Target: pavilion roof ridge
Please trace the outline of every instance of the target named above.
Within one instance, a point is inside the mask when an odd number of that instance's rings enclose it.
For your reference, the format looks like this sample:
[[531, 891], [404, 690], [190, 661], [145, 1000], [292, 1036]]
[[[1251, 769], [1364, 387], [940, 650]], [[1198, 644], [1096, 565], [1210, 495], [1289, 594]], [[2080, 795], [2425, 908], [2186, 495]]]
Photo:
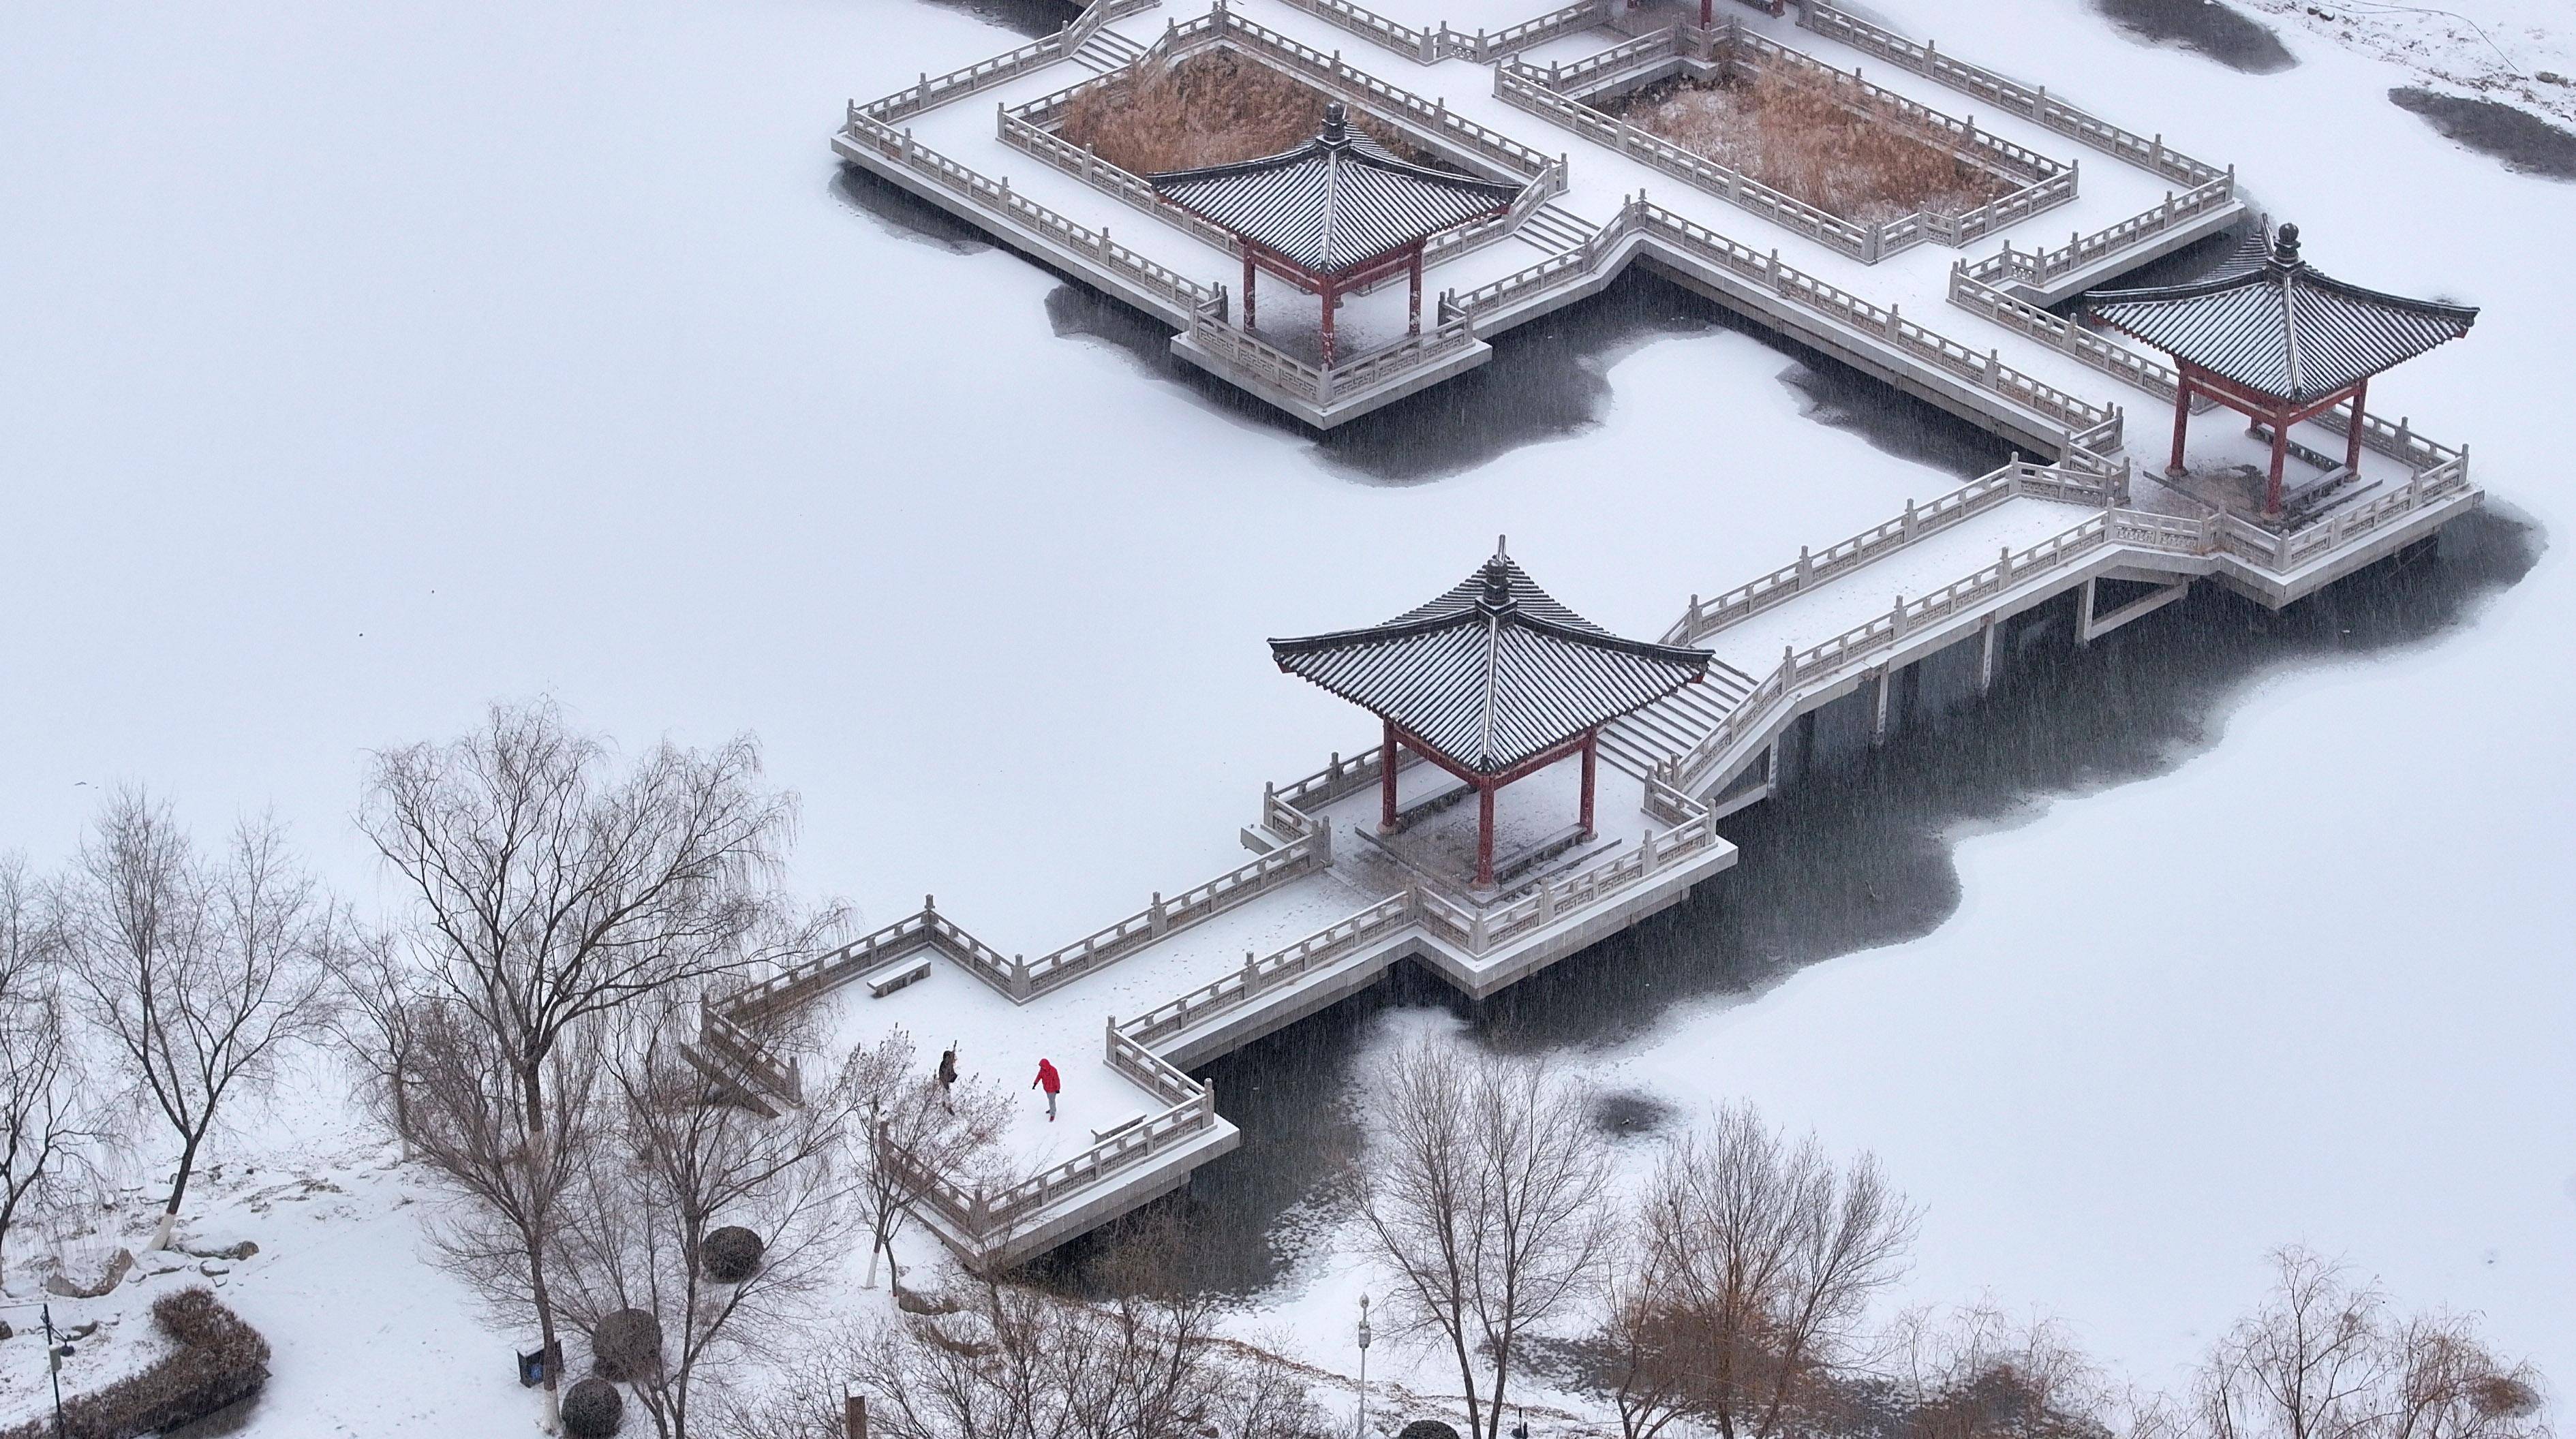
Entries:
[[1328, 103], [1320, 134], [1292, 149], [1272, 155], [1145, 176], [1159, 198], [1222, 227], [1243, 241], [1317, 275], [1342, 273], [1409, 248], [1459, 225], [1506, 211], [1523, 187], [1430, 168], [1402, 160], [1348, 123], [1344, 105]]
[[1661, 698], [1705, 676], [1711, 652], [1616, 636], [1570, 611], [1537, 586], [1506, 553], [1498, 552], [1461, 583], [1425, 605], [1375, 626], [1270, 641], [1279, 667], [1376, 713], [1462, 765], [1496, 773]]
[[2085, 311], [2107, 327], [2171, 352], [2184, 365], [2288, 401], [2333, 394], [2467, 333], [2478, 308], [2390, 294], [2328, 276], [2300, 258], [2297, 226], [2284, 224], [2269, 257], [2252, 264], [2231, 263], [2216, 276], [2177, 285], [2094, 291], [2085, 296]]

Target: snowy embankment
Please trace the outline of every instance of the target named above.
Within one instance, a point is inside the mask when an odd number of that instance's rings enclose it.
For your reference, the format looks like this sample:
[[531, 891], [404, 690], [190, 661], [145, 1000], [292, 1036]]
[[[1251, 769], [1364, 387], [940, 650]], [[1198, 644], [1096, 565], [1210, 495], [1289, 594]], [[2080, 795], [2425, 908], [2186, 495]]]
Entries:
[[[487, 3], [25, 11], [0, 55], [0, 311], [1, 665], [19, 702], [0, 707], [0, 842], [58, 860], [106, 783], [139, 778], [171, 791], [203, 831], [272, 802], [342, 885], [371, 896], [377, 873], [347, 822], [366, 748], [459, 730], [487, 698], [552, 690], [585, 722], [634, 740], [760, 732], [775, 776], [807, 799], [798, 880], [888, 918], [926, 893], [1002, 950], [1039, 949], [1227, 864], [1262, 783], [1368, 741], [1358, 715], [1275, 674], [1259, 641], [1393, 614], [1484, 555], [1498, 531], [1555, 592], [1617, 629], [1659, 632], [1691, 591], [1713, 592], [1954, 483], [1803, 418], [1776, 354], [1731, 333], [1662, 340], [1617, 359], [1601, 424], [1424, 485], [1382, 485], [1046, 324], [1050, 278], [1010, 256], [919, 243], [835, 199], [824, 142], [841, 102], [1016, 43], [963, 15], [921, 5], [639, 3], [535, 8]], [[2555, 555], [2465, 630], [2408, 655], [2275, 675], [2244, 697], [2215, 747], [2156, 780], [2065, 798], [2017, 829], [1961, 838], [1962, 912], [1929, 939], [1828, 963], [1749, 1003], [1695, 1008], [1586, 1065], [1685, 1107], [1740, 1093], [1842, 1149], [1873, 1147], [1928, 1209], [1913, 1292], [2062, 1312], [2115, 1365], [2160, 1380], [2258, 1289], [2263, 1248], [2298, 1238], [2386, 1275], [2404, 1299], [2486, 1309], [2493, 1337], [2576, 1383], [2576, 1010], [2566, 729], [2576, 588]], [[1890, 8], [1888, 20], [2222, 159], [2339, 274], [2488, 306], [2474, 337], [2387, 381], [2384, 408], [2475, 446], [2481, 482], [2550, 529], [2569, 513], [2559, 441], [2576, 288], [2554, 243], [2575, 194], [2460, 152], [2381, 98], [2406, 72], [2292, 33], [2302, 66], [2262, 78], [2128, 43], [2072, 5]], [[224, 1292], [278, 1347], [262, 1434], [502, 1432], [526, 1413], [498, 1335], [420, 1258], [415, 1207], [382, 1185], [268, 1249]], [[1347, 1369], [1339, 1315], [1366, 1277], [1336, 1274], [1263, 1297], [1310, 1360]], [[216, 1161], [302, 1173], [256, 1135]]]

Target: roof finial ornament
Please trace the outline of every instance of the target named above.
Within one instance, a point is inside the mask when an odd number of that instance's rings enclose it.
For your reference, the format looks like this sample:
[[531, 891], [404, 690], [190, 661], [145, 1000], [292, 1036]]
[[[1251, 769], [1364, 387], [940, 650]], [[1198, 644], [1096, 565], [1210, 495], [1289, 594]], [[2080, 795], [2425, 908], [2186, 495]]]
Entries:
[[1325, 105], [1321, 141], [1328, 145], [1340, 145], [1348, 142], [1346, 123], [1347, 112], [1341, 101], [1331, 101]]
[[2284, 222], [2278, 229], [2276, 242], [2272, 256], [2273, 263], [2280, 268], [2294, 268], [2301, 265], [2298, 228], [2296, 224]]
[[1507, 536], [1498, 534], [1495, 558], [1500, 559], [1507, 558]]
[[1501, 548], [1499, 536], [1497, 553], [1485, 563], [1482, 569], [1482, 583], [1481, 604], [1488, 611], [1498, 612], [1513, 607], [1515, 603], [1510, 582], [1510, 563]]

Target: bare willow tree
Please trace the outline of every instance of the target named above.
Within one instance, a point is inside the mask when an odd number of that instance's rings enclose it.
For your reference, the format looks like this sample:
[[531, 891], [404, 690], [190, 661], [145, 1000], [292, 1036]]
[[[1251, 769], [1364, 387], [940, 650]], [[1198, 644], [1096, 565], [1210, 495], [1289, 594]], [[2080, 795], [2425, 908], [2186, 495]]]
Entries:
[[[478, 1030], [473, 1052], [496, 1067], [519, 1132], [512, 1142], [422, 1149], [459, 1191], [480, 1203], [509, 1192], [519, 1205], [552, 1206], [561, 1201], [568, 1126], [583, 1115], [550, 1094], [554, 1057], [568, 1035], [650, 995], [687, 992], [712, 979], [803, 948], [809, 935], [785, 920], [789, 905], [774, 885], [795, 821], [793, 797], [762, 786], [758, 745], [745, 736], [703, 752], [665, 743], [620, 766], [599, 738], [572, 730], [552, 703], [493, 707], [477, 730], [446, 744], [422, 743], [376, 755], [359, 823], [411, 894], [404, 934], [419, 968], [421, 993], [436, 999], [445, 1024]], [[524, 1239], [525, 1296], [547, 1350], [558, 1342], [546, 1244], [560, 1216], [528, 1209], [502, 1225]], [[545, 1425], [559, 1425], [558, 1373], [549, 1367], [544, 1384]], [[492, 1171], [493, 1164], [525, 1170], [518, 1177]]]
[[564, 1312], [596, 1335], [603, 1320], [622, 1310], [653, 1315], [665, 1343], [663, 1356], [631, 1374], [631, 1389], [664, 1439], [705, 1432], [697, 1397], [711, 1387], [721, 1393], [729, 1363], [761, 1353], [795, 1334], [804, 1306], [834, 1273], [850, 1233], [849, 1177], [841, 1166], [841, 1116], [830, 1104], [789, 1107], [773, 1119], [732, 1104], [709, 1102], [704, 1078], [678, 1054], [688, 1012], [675, 1008], [620, 1048], [607, 1065], [607, 1102], [600, 1143], [587, 1147], [557, 1240]]
[[2392, 1317], [2386, 1295], [2375, 1283], [2357, 1282], [2346, 1268], [2301, 1248], [2275, 1253], [2276, 1283], [2270, 1298], [2215, 1346], [2195, 1380], [2187, 1430], [2199, 1439], [2544, 1439], [2538, 1373], [2526, 1362], [2506, 1361], [2487, 1347], [2469, 1318], [2441, 1313]]
[[[564, 1030], [547, 1058], [545, 1082], [537, 1091], [543, 1109], [532, 1125], [525, 1109], [520, 1057], [451, 996], [426, 995], [416, 999], [406, 1022], [412, 1043], [409, 1063], [399, 1072], [411, 1148], [463, 1202], [441, 1208], [425, 1225], [436, 1262], [463, 1281], [502, 1323], [522, 1323], [532, 1314], [554, 1314], [546, 1267], [530, 1256], [553, 1256], [586, 1152], [598, 1141], [598, 1086], [607, 1062], [600, 1021]], [[560, 1370], [558, 1339], [549, 1320], [539, 1334], [549, 1380]]]
[[58, 942], [42, 915], [37, 886], [20, 855], [0, 855], [0, 1127], [0, 1290], [5, 1293], [7, 1240], [29, 1222], [59, 1211], [75, 1179], [91, 1170], [91, 1147], [100, 1136], [81, 1097], [78, 1061], [67, 1035]]
[[1001, 1282], [991, 1273], [975, 1274], [939, 1312], [913, 1314], [837, 1331], [769, 1399], [736, 1413], [724, 1432], [736, 1439], [841, 1439], [846, 1394], [857, 1393], [867, 1402], [870, 1433], [897, 1439], [1320, 1439], [1331, 1432], [1302, 1375], [1271, 1352], [1217, 1334], [1218, 1301], [1176, 1282], [1170, 1260], [1181, 1239], [1168, 1224], [1132, 1226], [1102, 1269], [1113, 1297], [1091, 1304]]
[[1632, 1294], [1640, 1307], [1630, 1319], [1668, 1337], [1650, 1358], [1685, 1366], [1677, 1381], [1662, 1383], [1660, 1402], [1714, 1428], [1725, 1439], [1779, 1439], [1861, 1344], [1869, 1302], [1901, 1274], [1916, 1217], [1869, 1156], [1838, 1165], [1812, 1137], [1793, 1144], [1743, 1104], [1733, 1104], [1667, 1155], [1645, 1195], [1639, 1220], [1643, 1278]]
[[1426, 1038], [1404, 1046], [1380, 1071], [1375, 1119], [1380, 1131], [1353, 1178], [1355, 1200], [1367, 1246], [1398, 1277], [1390, 1310], [1404, 1328], [1447, 1347], [1458, 1365], [1471, 1431], [1498, 1439], [1509, 1381], [1537, 1330], [1573, 1309], [1596, 1279], [1611, 1238], [1604, 1196], [1610, 1169], [1606, 1138], [1592, 1122], [1584, 1091], [1540, 1063], [1468, 1052]]
[[835, 1099], [849, 1115], [861, 1212], [871, 1240], [863, 1285], [875, 1287], [879, 1258], [893, 1265], [893, 1242], [912, 1206], [922, 1201], [938, 1177], [960, 1180], [980, 1169], [1009, 1124], [1013, 1108], [1011, 1096], [977, 1079], [943, 1087], [922, 1067], [911, 1035], [899, 1025], [873, 1044], [854, 1047], [843, 1068]]
[[2052, 1319], [2017, 1320], [1990, 1301], [1939, 1311], [1918, 1307], [1899, 1316], [1888, 1335], [1895, 1365], [1885, 1386], [1892, 1389], [1910, 1439], [2112, 1439], [2106, 1417], [2118, 1407], [2116, 1395], [2100, 1369], [2077, 1349], [2062, 1324]]
[[243, 823], [219, 861], [201, 857], [165, 805], [129, 788], [111, 797], [58, 894], [58, 923], [77, 1007], [108, 1042], [141, 1106], [167, 1123], [179, 1148], [174, 1175], [151, 1247], [167, 1248], [201, 1149], [230, 1098], [267, 1087], [284, 1052], [323, 1034], [330, 1020], [327, 959], [348, 932], [348, 920], [287, 853], [282, 830], [272, 819]]
[[331, 967], [339, 999], [332, 1028], [344, 1057], [359, 1067], [363, 1081], [359, 1098], [398, 1139], [404, 1159], [413, 1158], [414, 1142], [408, 1108], [413, 1092], [410, 1073], [419, 1061], [428, 997], [424, 977], [394, 934], [377, 931], [356, 935], [338, 951]]

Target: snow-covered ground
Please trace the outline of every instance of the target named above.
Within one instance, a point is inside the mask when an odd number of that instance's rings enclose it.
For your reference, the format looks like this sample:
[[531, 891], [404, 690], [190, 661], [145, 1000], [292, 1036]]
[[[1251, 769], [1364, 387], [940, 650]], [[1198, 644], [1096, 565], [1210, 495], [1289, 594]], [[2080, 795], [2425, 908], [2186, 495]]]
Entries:
[[[825, 142], [842, 102], [1016, 43], [965, 14], [901, 0], [262, 3], [11, 8], [0, 61], [0, 270], [0, 842], [57, 862], [109, 782], [149, 780], [204, 829], [273, 803], [337, 882], [372, 899], [377, 875], [347, 822], [368, 748], [459, 731], [488, 698], [546, 692], [628, 741], [755, 731], [807, 807], [797, 878], [887, 919], [925, 894], [1004, 952], [1035, 951], [1132, 908], [1141, 889], [1231, 866], [1260, 786], [1371, 742], [1349, 708], [1277, 674], [1259, 641], [1397, 613], [1487, 554], [1496, 532], [1552, 592], [1614, 629], [1657, 634], [1692, 590], [1710, 594], [1954, 483], [1803, 416], [1778, 354], [1730, 332], [1667, 338], [1610, 356], [1600, 422], [1429, 483], [1384, 483], [1093, 343], [1051, 333], [1043, 272], [904, 235], [837, 198]], [[2576, 1383], [2576, 907], [2563, 880], [2576, 778], [2564, 748], [2576, 587], [2554, 555], [2463, 630], [2409, 653], [2271, 674], [2238, 699], [2213, 747], [2157, 779], [2065, 797], [2020, 826], [1960, 837], [1961, 912], [1928, 938], [1823, 964], [1752, 1000], [1689, 1007], [1585, 1065], [1692, 1110], [1737, 1093], [1845, 1148], [1874, 1147], [1928, 1211], [1911, 1293], [2061, 1312], [2115, 1365], [2159, 1381], [2252, 1297], [2266, 1246], [2298, 1238], [2386, 1275], [2406, 1300], [2485, 1309], [2495, 1338]], [[2351, 279], [2487, 305], [2475, 335], [2374, 388], [2375, 406], [2475, 448], [2482, 483], [2548, 530], [2568, 518], [2560, 423], [2576, 292], [2555, 244], [2576, 193], [2467, 155], [2382, 98], [2409, 70], [2293, 31], [2300, 67], [2260, 78], [2124, 39], [2073, 0], [1937, 5], [1881, 5], [1887, 22], [2244, 168], [2254, 194]], [[264, 1231], [211, 1194], [198, 1236], [262, 1242], [224, 1290], [278, 1345], [260, 1435], [497, 1433], [525, 1410], [497, 1333], [419, 1255], [417, 1213], [360, 1131], [307, 1092], [284, 1140], [254, 1133], [216, 1160], [351, 1191]], [[1372, 1281], [1314, 1240], [1247, 1326], [1289, 1323], [1306, 1358], [1346, 1369], [1342, 1306]], [[1460, 3], [1462, 28], [1525, 18]]]

